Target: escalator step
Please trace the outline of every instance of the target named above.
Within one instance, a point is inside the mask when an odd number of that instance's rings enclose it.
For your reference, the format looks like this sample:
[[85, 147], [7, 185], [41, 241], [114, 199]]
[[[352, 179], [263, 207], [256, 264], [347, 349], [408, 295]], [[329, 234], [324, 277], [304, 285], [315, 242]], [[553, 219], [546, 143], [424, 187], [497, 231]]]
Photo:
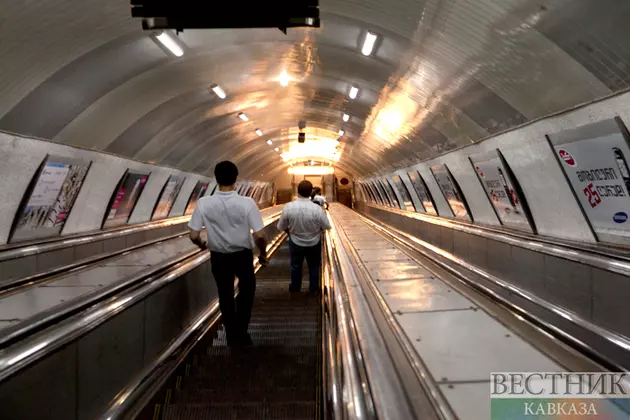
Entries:
[[[316, 418], [319, 383], [319, 357], [321, 341], [319, 314], [320, 298], [308, 297], [305, 293], [289, 294], [289, 253], [285, 245], [274, 257], [270, 265], [261, 270], [257, 276], [257, 287], [249, 333], [254, 345], [248, 348], [228, 349], [224, 331], [220, 329], [211, 344], [199, 358], [182, 383], [182, 388], [174, 393], [170, 403], [163, 410], [163, 420], [198, 420], [241, 420], [311, 420]], [[303, 288], [308, 286], [308, 276], [305, 268]]]
[[173, 404], [165, 407], [163, 419], [168, 420], [257, 420], [266, 420], [270, 419], [279, 420], [312, 420], [315, 416], [315, 402], [297, 401], [296, 402], [280, 403], [249, 403], [243, 402], [235, 404], [225, 403], [227, 404]]

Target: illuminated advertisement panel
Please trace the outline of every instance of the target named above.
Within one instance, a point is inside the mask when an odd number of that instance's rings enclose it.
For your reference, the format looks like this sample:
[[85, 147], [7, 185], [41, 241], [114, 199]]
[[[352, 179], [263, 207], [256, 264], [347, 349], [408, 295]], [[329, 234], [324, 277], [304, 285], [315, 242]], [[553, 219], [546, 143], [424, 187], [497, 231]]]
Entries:
[[142, 173], [126, 171], [119, 183], [110, 202], [103, 225], [104, 228], [123, 225], [127, 223], [144, 188], [149, 178], [150, 173]]
[[63, 157], [47, 156], [33, 179], [29, 188], [28, 199], [23, 200], [23, 204], [15, 219], [11, 237], [11, 241], [16, 241], [46, 237], [60, 234], [67, 219], [92, 162], [87, 162]]
[[167, 218], [179, 193], [184, 182], [185, 178], [171, 175], [168, 180], [163, 189], [157, 204], [153, 213], [152, 220], [158, 220]]
[[630, 211], [630, 153], [628, 132], [620, 118], [617, 117], [547, 136], [556, 158], [564, 172], [577, 200], [581, 206], [598, 240], [612, 243], [630, 245], [630, 223], [628, 219]]

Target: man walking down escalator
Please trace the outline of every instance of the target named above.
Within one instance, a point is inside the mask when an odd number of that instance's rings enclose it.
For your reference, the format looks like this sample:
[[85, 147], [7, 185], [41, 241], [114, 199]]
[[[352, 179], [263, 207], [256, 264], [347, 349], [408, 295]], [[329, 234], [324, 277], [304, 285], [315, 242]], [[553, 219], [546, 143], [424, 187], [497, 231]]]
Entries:
[[[231, 162], [225, 161], [216, 165], [215, 172], [218, 189], [214, 195], [200, 198], [189, 222], [190, 240], [202, 249], [210, 248], [212, 271], [218, 290], [220, 308], [229, 346], [252, 345], [251, 339], [247, 331], [250, 322], [256, 284], [253, 262], [253, 249], [255, 245], [260, 251], [259, 260], [263, 266], [267, 264], [266, 248], [267, 242], [263, 231], [264, 227], [261, 214], [255, 202], [251, 198], [238, 195], [235, 191], [235, 186], [238, 175], [238, 168]], [[235, 301], [234, 297], [234, 281], [236, 276], [239, 281], [239, 293]], [[202, 240], [200, 234], [205, 225], [208, 237], [208, 244]]]
[[310, 200], [311, 193], [313, 189], [311, 182], [304, 180], [298, 186], [298, 198], [294, 201], [285, 205], [278, 224], [278, 230], [289, 232], [290, 261], [290, 272], [291, 280], [289, 292], [301, 292], [303, 260], [306, 259], [309, 271], [309, 294], [316, 294], [319, 290], [319, 282], [321, 262], [321, 235], [323, 231], [331, 228], [326, 212], [321, 207]]

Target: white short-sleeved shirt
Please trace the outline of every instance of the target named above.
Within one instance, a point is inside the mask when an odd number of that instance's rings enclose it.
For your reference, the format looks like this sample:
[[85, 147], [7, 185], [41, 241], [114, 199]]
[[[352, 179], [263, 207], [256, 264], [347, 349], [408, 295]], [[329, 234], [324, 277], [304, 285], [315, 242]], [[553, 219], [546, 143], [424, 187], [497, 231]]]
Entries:
[[199, 199], [195, 210], [188, 225], [191, 229], [200, 230], [205, 226], [208, 234], [208, 248], [212, 251], [227, 253], [231, 253], [254, 248], [254, 241], [251, 233], [259, 231], [264, 227], [261, 214], [255, 202], [251, 198], [238, 195], [235, 191], [225, 192], [217, 191], [214, 195], [203, 197]]
[[285, 205], [281, 216], [277, 226], [280, 231], [289, 230], [290, 240], [297, 245], [305, 247], [315, 246], [320, 242], [322, 231], [332, 228], [325, 211], [319, 206], [311, 201], [307, 198], [297, 198], [297, 200]]
[[313, 197], [313, 201], [319, 203], [317, 204], [322, 205], [326, 203], [326, 199], [322, 196], [320, 195], [316, 195]]

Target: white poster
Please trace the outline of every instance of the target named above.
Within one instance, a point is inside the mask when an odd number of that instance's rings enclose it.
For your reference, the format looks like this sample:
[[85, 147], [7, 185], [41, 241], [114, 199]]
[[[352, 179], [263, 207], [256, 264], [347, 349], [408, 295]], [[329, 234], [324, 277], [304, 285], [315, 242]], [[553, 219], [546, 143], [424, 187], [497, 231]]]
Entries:
[[621, 119], [618, 118], [607, 120], [548, 136], [556, 156], [570, 183], [577, 198], [598, 238], [604, 241], [622, 244], [630, 244], [630, 223], [628, 219], [630, 211], [630, 169], [628, 165], [630, 154], [626, 130]]
[[487, 194], [490, 201], [494, 208], [501, 223], [507, 226], [525, 230], [532, 232], [528, 219], [513, 183], [497, 151], [495, 150], [482, 157], [471, 157], [471, 161]]
[[393, 175], [392, 179], [396, 188], [400, 194], [403, 199], [403, 202], [406, 209], [410, 211], [415, 211], [415, 207], [410, 196], [409, 192], [401, 179], [399, 175]]
[[35, 207], [52, 206], [58, 197], [64, 182], [70, 169], [70, 165], [61, 163], [47, 162], [42, 169], [40, 176], [28, 202], [26, 207]]
[[465, 206], [463, 197], [460, 194], [446, 166], [444, 165], [437, 165], [430, 168], [454, 215], [457, 219], [471, 220]]

